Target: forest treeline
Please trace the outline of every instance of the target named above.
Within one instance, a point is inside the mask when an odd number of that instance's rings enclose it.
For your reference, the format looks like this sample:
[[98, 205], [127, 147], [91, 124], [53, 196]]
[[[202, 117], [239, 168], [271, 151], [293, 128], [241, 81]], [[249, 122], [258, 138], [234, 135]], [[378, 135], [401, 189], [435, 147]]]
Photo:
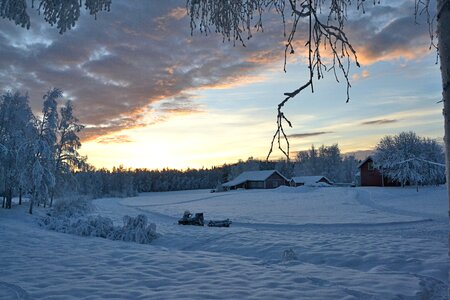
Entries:
[[[337, 183], [353, 183], [357, 175], [359, 162], [354, 156], [342, 154], [338, 145], [316, 147], [312, 145], [310, 149], [298, 152], [295, 159], [274, 161], [259, 160], [251, 157], [245, 161], [209, 168], [180, 170], [170, 169], [155, 170], [143, 169], [128, 169], [121, 166], [111, 169], [97, 169], [89, 164], [86, 157], [82, 157], [77, 151], [81, 146], [79, 134], [84, 127], [73, 114], [73, 105], [71, 101], [62, 101], [63, 92], [58, 89], [51, 89], [43, 97], [42, 111], [36, 115], [32, 112], [27, 94], [7, 92], [0, 96], [0, 193], [2, 197], [2, 207], [11, 209], [12, 197], [18, 197], [20, 205], [24, 196], [29, 200], [29, 212], [32, 213], [33, 205], [51, 206], [55, 197], [78, 194], [96, 198], [101, 197], [133, 196], [143, 192], [158, 192], [200, 189], [214, 189], [245, 171], [266, 170], [276, 170], [289, 179], [294, 176], [325, 176]], [[410, 131], [393, 137], [384, 137], [376, 148], [375, 158], [378, 162], [377, 167], [384, 170], [385, 174], [402, 183], [428, 184], [443, 183], [444, 174], [442, 146], [432, 139], [418, 137]]]
[[358, 162], [355, 157], [342, 155], [338, 145], [322, 146], [318, 148], [312, 146], [309, 150], [299, 152], [294, 160], [288, 161], [284, 160], [272, 161], [260, 160], [250, 157], [245, 161], [241, 160], [233, 164], [225, 164], [221, 166], [209, 168], [180, 170], [170, 169], [155, 170], [141, 169], [127, 169], [120, 166], [111, 170], [103, 169], [97, 170], [91, 166], [86, 170], [78, 171], [74, 176], [80, 193], [96, 197], [107, 196], [132, 196], [142, 192], [157, 192], [200, 189], [214, 189], [223, 183], [233, 179], [245, 171], [268, 170], [276, 170], [289, 179], [294, 176], [324, 175], [336, 182], [353, 183], [356, 174]]

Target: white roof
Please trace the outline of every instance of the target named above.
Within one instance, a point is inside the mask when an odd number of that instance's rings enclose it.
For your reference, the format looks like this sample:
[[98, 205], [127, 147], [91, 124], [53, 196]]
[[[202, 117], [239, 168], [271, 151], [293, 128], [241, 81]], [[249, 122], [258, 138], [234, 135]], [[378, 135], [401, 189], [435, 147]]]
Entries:
[[357, 167], [357, 168], [361, 168], [363, 164], [365, 164], [368, 160], [372, 160], [373, 162], [373, 160], [372, 156], [370, 156], [366, 157], [363, 161], [361, 161]]
[[333, 182], [326, 177], [324, 176], [300, 176], [298, 177], [294, 177], [290, 180], [293, 181], [296, 183], [302, 183], [305, 185], [309, 185], [318, 183], [322, 178], [323, 178], [329, 182]]
[[234, 179], [230, 181], [223, 184], [222, 186], [226, 187], [235, 186], [243, 183], [247, 181], [264, 181], [268, 178], [273, 174], [276, 173], [286, 180], [288, 180], [280, 173], [276, 170], [263, 170], [261, 171], [247, 171], [242, 173]]

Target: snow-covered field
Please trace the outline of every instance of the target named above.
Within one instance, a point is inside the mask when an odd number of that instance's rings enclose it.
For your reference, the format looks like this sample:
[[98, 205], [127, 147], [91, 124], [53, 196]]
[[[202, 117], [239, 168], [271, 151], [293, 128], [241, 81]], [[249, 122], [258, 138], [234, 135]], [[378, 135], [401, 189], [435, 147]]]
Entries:
[[[448, 277], [448, 226], [446, 193], [444, 187], [421, 188], [419, 192], [412, 188], [293, 188], [284, 187], [274, 190], [254, 190], [211, 193], [207, 190], [143, 194], [135, 198], [95, 200], [96, 213], [112, 218], [119, 226], [124, 215], [144, 214], [155, 224], [161, 236], [149, 245], [70, 235], [46, 230], [36, 225], [36, 217], [46, 212], [38, 207], [35, 216], [26, 215], [24, 207], [14, 206], [12, 210], [0, 210], [0, 299], [260, 299], [447, 299]], [[176, 225], [185, 210], [205, 213], [205, 220], [230, 218], [233, 222], [230, 228], [217, 228]]]

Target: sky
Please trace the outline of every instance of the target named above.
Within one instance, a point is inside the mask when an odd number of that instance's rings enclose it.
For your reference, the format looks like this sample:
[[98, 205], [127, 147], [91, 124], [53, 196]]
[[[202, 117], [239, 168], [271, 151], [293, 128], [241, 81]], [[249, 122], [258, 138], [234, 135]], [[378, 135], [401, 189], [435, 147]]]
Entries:
[[[245, 46], [226, 41], [214, 31], [205, 36], [195, 29], [191, 35], [190, 20], [186, 14], [185, 1], [112, 0], [111, 12], [100, 12], [95, 19], [84, 12], [74, 29], [63, 34], [43, 21], [43, 17], [30, 9], [31, 27], [28, 31], [6, 20], [0, 19], [0, 87], [1, 91], [16, 90], [29, 93], [32, 110], [37, 114], [42, 108], [42, 96], [54, 86], [64, 91], [64, 100], [73, 100], [76, 115], [86, 127], [82, 134], [81, 154], [88, 156], [88, 162], [98, 168], [118, 166], [155, 169], [168, 168], [186, 169], [216, 166], [252, 157], [264, 159], [269, 151], [271, 139], [276, 129], [277, 104], [284, 99], [283, 94], [294, 90], [307, 81], [308, 75], [304, 53], [304, 31], [298, 30], [295, 55], [288, 55], [287, 72], [283, 72], [285, 40], [281, 16], [268, 12], [263, 15], [264, 32], [255, 32], [250, 40], [245, 40]], [[346, 104], [346, 86], [342, 76], [337, 83], [332, 72], [325, 72], [325, 78], [314, 83], [314, 93], [307, 89], [285, 105], [285, 114], [292, 123], [292, 128], [285, 128], [289, 137], [291, 154], [318, 145], [338, 144], [342, 152], [373, 149], [383, 136], [409, 131], [441, 141], [444, 135], [441, 96], [442, 85], [435, 50], [430, 50], [430, 39], [425, 18], [414, 20], [414, 1], [396, 0], [368, 6], [365, 12], [351, 10], [345, 30], [358, 56], [361, 67], [350, 66], [350, 101]], [[274, 151], [272, 158], [281, 158], [281, 152]]]

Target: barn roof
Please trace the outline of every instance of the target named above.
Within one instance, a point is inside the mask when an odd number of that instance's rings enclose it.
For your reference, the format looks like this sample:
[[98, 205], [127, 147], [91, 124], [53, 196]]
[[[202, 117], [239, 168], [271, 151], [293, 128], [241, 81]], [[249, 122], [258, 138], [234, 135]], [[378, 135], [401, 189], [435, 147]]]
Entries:
[[367, 161], [371, 160], [374, 161], [372, 157], [373, 156], [369, 156], [367, 157], [356, 167], [361, 168]]
[[303, 183], [304, 185], [308, 185], [317, 183], [323, 178], [328, 182], [331, 184], [332, 182], [331, 180], [324, 176], [301, 176], [297, 177], [294, 177], [290, 180], [293, 181], [296, 183]]
[[276, 170], [263, 170], [261, 171], [247, 171], [242, 173], [234, 179], [230, 181], [223, 184], [222, 186], [227, 187], [235, 186], [246, 182], [247, 181], [264, 181], [269, 178], [272, 174], [276, 173], [281, 176], [281, 177], [287, 181], [289, 181], [283, 175]]

